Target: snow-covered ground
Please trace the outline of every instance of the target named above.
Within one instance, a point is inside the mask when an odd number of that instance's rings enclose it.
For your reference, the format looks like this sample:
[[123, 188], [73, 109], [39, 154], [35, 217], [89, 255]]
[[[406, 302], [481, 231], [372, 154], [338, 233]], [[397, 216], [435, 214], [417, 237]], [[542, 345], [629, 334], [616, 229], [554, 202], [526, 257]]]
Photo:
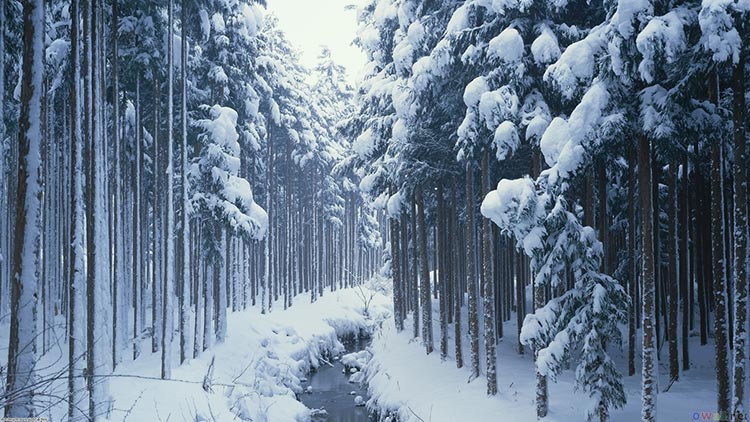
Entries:
[[[397, 414], [400, 422], [451, 422], [460, 421], [483, 422], [509, 421], [518, 422], [535, 421], [533, 358], [527, 348], [524, 355], [518, 355], [515, 317], [504, 325], [505, 338], [498, 344], [497, 355], [498, 395], [494, 397], [487, 397], [485, 376], [470, 381], [468, 340], [463, 340], [464, 368], [456, 369], [452, 325], [450, 329], [448, 359], [441, 362], [439, 348], [439, 320], [436, 312], [433, 319], [436, 350], [427, 357], [420, 339], [411, 339], [411, 318], [407, 319], [404, 332], [397, 333], [392, 320], [388, 320], [373, 338], [372, 349], [373, 357], [366, 369], [371, 398], [368, 406], [384, 414]], [[666, 347], [662, 349], [658, 403], [658, 422], [689, 422], [712, 420], [716, 394], [713, 345], [700, 346], [697, 337], [691, 337], [691, 369], [681, 374], [681, 379], [664, 392], [668, 383], [668, 363], [666, 359]], [[582, 391], [574, 391], [574, 368], [560, 376], [556, 382], [549, 385], [550, 410], [545, 422], [560, 422], [583, 421], [588, 398]], [[630, 422], [640, 420], [641, 403], [640, 362], [638, 358], [636, 375], [632, 377], [625, 375], [624, 382], [628, 402], [625, 407], [611, 412], [612, 422]], [[623, 344], [622, 349], [611, 350], [622, 373], [627, 374], [627, 345]], [[480, 361], [484, 372], [483, 342], [480, 342]], [[465, 313], [462, 320], [465, 333], [467, 319]], [[440, 309], [436, 300], [432, 309]]]
[[[397, 333], [390, 315], [392, 298], [366, 289], [355, 288], [329, 292], [312, 305], [307, 295], [297, 295], [291, 308], [282, 311], [280, 302], [272, 313], [264, 315], [256, 308], [229, 314], [227, 339], [184, 365], [173, 369], [171, 381], [159, 380], [160, 353], [144, 353], [136, 360], [122, 362], [108, 384], [113, 402], [110, 418], [112, 422], [206, 421], [307, 422], [310, 412], [295, 398], [304, 388], [302, 380], [311, 369], [325, 363], [326, 358], [344, 350], [337, 338], [366, 330], [375, 333], [369, 351], [348, 355], [345, 359], [353, 367], [363, 367], [371, 398], [367, 406], [383, 415], [397, 414], [401, 422], [455, 422], [534, 421], [534, 374], [531, 354], [518, 355], [515, 318], [505, 324], [505, 336], [498, 346], [498, 395], [487, 397], [484, 376], [470, 381], [468, 340], [463, 341], [464, 369], [455, 368], [452, 325], [450, 329], [448, 359], [441, 361], [439, 353], [438, 302], [433, 303], [436, 352], [426, 356], [420, 339], [411, 339], [411, 319], [407, 319], [404, 332]], [[713, 345], [700, 346], [697, 337], [691, 337], [691, 368], [665, 392], [668, 382], [666, 347], [661, 351], [658, 420], [668, 422], [712, 420], [716, 394]], [[550, 410], [546, 422], [581, 421], [588, 401], [584, 392], [575, 392], [572, 368], [549, 386]], [[624, 409], [612, 410], [612, 422], [630, 422], [640, 419], [640, 372], [624, 379], [628, 402]], [[45, 392], [54, 405], [40, 414], [52, 420], [65, 420], [67, 378], [60, 378]], [[43, 377], [65, 369], [67, 362], [67, 346], [61, 342], [41, 358], [38, 367]], [[627, 348], [610, 350], [622, 372], [627, 373]], [[211, 392], [204, 391], [203, 382], [212, 359], [214, 363]], [[59, 338], [63, 338], [64, 326], [55, 327]], [[484, 354], [480, 343], [480, 362], [484, 368]], [[0, 359], [4, 359], [7, 351], [0, 349]], [[463, 332], [467, 328], [464, 307]], [[175, 354], [179, 350], [176, 337]]]
[[[302, 391], [301, 379], [314, 367], [324, 364], [327, 357], [344, 351], [338, 337], [372, 330], [375, 324], [390, 316], [390, 298], [366, 289], [353, 288], [328, 292], [311, 305], [309, 295], [297, 295], [291, 308], [283, 311], [279, 302], [273, 312], [264, 315], [256, 308], [229, 314], [227, 340], [204, 352], [200, 356], [172, 370], [172, 380], [160, 380], [160, 353], [143, 353], [136, 361], [127, 360], [119, 365], [109, 381], [109, 391], [113, 401], [109, 420], [113, 422], [207, 421], [218, 422], [249, 420], [256, 422], [303, 422], [309, 420], [309, 410], [294, 397]], [[53, 382], [47, 390], [54, 404], [39, 414], [53, 421], [67, 420], [66, 377]], [[38, 366], [40, 374], [44, 379], [57, 371], [67, 371], [67, 346], [60, 341], [51, 351], [42, 357]], [[204, 391], [203, 380], [213, 359], [212, 391]], [[179, 339], [176, 335], [173, 350], [179, 352]], [[64, 332], [62, 325], [56, 329], [61, 339]], [[172, 362], [179, 362], [176, 353]], [[144, 344], [143, 350], [151, 350]]]

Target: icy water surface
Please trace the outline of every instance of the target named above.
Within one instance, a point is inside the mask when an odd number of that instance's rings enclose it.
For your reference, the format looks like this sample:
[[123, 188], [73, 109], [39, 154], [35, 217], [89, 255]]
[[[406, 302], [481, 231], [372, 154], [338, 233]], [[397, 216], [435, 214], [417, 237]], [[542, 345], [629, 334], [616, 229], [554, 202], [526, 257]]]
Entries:
[[[333, 362], [333, 367], [323, 364], [317, 371], [310, 374], [307, 382], [303, 383], [303, 388], [312, 387], [312, 393], [302, 393], [301, 402], [310, 409], [319, 409], [323, 408], [328, 412], [328, 417], [313, 417], [313, 421], [346, 422], [369, 422], [370, 418], [365, 406], [355, 406], [355, 397], [360, 396], [367, 401], [366, 386], [348, 382], [349, 374], [343, 374], [344, 367], [338, 359]], [[346, 353], [356, 352], [364, 349], [370, 341], [360, 340], [343, 342], [346, 348]], [[351, 396], [352, 391], [357, 393]]]

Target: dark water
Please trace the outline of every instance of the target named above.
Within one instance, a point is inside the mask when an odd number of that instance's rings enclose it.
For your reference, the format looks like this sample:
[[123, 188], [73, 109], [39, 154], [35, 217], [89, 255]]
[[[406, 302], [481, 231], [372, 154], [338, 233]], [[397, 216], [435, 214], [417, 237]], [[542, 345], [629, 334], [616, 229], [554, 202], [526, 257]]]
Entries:
[[[310, 409], [325, 409], [328, 413], [328, 417], [313, 418], [313, 421], [346, 422], [369, 422], [370, 418], [365, 406], [355, 406], [355, 397], [360, 396], [366, 401], [368, 398], [366, 394], [366, 386], [348, 382], [349, 374], [343, 374], [344, 367], [338, 359], [331, 362], [333, 367], [323, 364], [317, 371], [310, 374], [307, 382], [302, 383], [304, 388], [312, 386], [312, 393], [303, 393], [300, 398], [302, 403]], [[364, 340], [341, 341], [346, 348], [346, 353], [356, 352], [364, 349], [370, 341]], [[351, 391], [355, 391], [356, 395], [351, 395]]]

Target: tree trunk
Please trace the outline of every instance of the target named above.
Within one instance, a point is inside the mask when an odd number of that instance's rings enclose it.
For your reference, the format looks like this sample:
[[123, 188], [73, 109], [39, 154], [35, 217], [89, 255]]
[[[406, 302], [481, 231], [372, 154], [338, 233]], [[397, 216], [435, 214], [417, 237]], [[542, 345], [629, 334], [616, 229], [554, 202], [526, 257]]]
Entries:
[[[152, 237], [151, 241], [152, 249], [152, 281], [151, 285], [152, 301], [152, 307], [151, 311], [152, 317], [152, 353], [160, 351], [160, 343], [162, 335], [161, 315], [162, 307], [161, 302], [162, 298], [161, 289], [163, 285], [161, 279], [162, 275], [161, 244], [159, 230], [161, 219], [161, 197], [158, 195], [153, 195], [152, 204]], [[160, 154], [159, 149], [159, 124], [160, 120], [159, 107], [160, 90], [158, 82], [154, 81], [154, 110], [153, 108], [154, 121], [152, 161], [153, 173], [153, 188], [155, 193], [157, 190], [162, 191], [161, 180], [161, 167], [159, 163]]]
[[88, 321], [87, 344], [87, 367], [89, 398], [89, 419], [95, 422], [105, 418], [108, 407], [108, 395], [106, 379], [102, 379], [102, 375], [109, 374], [111, 362], [106, 358], [110, 350], [109, 328], [111, 323], [108, 310], [111, 306], [109, 294], [110, 283], [109, 276], [109, 250], [106, 183], [107, 166], [106, 161], [106, 144], [104, 138], [104, 108], [103, 104], [104, 92], [102, 77], [104, 70], [101, 46], [102, 42], [103, 9], [101, 0], [96, 0], [89, 6], [92, 12], [89, 23], [90, 34], [86, 37], [90, 39], [88, 52], [90, 84], [90, 124], [88, 160], [89, 166], [89, 182], [87, 186], [88, 201], [87, 214], [87, 249], [89, 254], [87, 280], [87, 311]]
[[171, 379], [171, 364], [173, 327], [174, 267], [174, 236], [173, 165], [173, 146], [174, 142], [173, 119], [173, 63], [174, 59], [173, 48], [173, 0], [168, 1], [167, 56], [167, 143], [166, 166], [166, 196], [165, 234], [166, 247], [164, 264], [165, 268], [165, 274], [163, 294], [161, 352], [161, 379]]
[[746, 53], [741, 51], [739, 63], [735, 65], [733, 72], [733, 84], [734, 162], [733, 166], [734, 194], [734, 299], [735, 310], [734, 331], [733, 368], [734, 394], [732, 404], [732, 412], [737, 420], [745, 416], [745, 396], [746, 380], [745, 367], [747, 358], [746, 354], [747, 334], [746, 322], [747, 318], [747, 287], [748, 283], [747, 270], [747, 236], [748, 230], [747, 185], [746, 175], [747, 167], [745, 121], [746, 106], [745, 101], [746, 88], [744, 74]]
[[437, 269], [439, 289], [440, 332], [440, 351], [441, 359], [447, 358], [448, 354], [448, 306], [447, 281], [448, 277], [447, 270], [447, 264], [448, 256], [445, 250], [447, 241], [445, 219], [445, 212], [442, 183], [438, 183], [436, 195], [437, 201], [437, 217], [436, 228], [437, 252]]
[[42, 0], [24, 0], [23, 5], [23, 53], [20, 115], [19, 120], [19, 158], [17, 176], [16, 201], [17, 205], [12, 267], [11, 298], [10, 338], [8, 350], [8, 369], [6, 393], [14, 395], [16, 399], [6, 402], [5, 417], [10, 418], [35, 417], [34, 399], [35, 369], [37, 356], [34, 344], [36, 337], [36, 301], [38, 277], [40, 238], [39, 232], [40, 206], [40, 175], [42, 134], [34, 116], [39, 116], [41, 112], [43, 57], [44, 7]]
[[181, 19], [182, 23], [181, 30], [180, 66], [181, 110], [181, 144], [180, 148], [181, 154], [180, 176], [181, 182], [181, 220], [178, 244], [182, 262], [178, 269], [177, 280], [182, 286], [179, 301], [180, 359], [180, 364], [184, 363], [188, 357], [187, 349], [189, 340], [188, 325], [190, 304], [189, 295], [190, 288], [189, 277], [191, 265], [189, 252], [190, 248], [188, 181], [187, 175], [188, 169], [187, 122], [187, 97], [186, 93], [187, 87], [186, 79], [187, 75], [186, 69], [187, 63], [187, 36], [184, 23], [187, 22], [187, 7], [186, 0], [181, 1]]
[[636, 324], [637, 316], [637, 309], [636, 290], [638, 279], [637, 275], [636, 244], [636, 226], [635, 191], [636, 177], [635, 173], [636, 159], [636, 147], [632, 144], [629, 148], [628, 183], [627, 193], [628, 197], [628, 228], [627, 243], [628, 253], [629, 295], [631, 300], [629, 305], [628, 344], [628, 372], [629, 376], [635, 375]]
[[226, 271], [227, 265], [226, 261], [227, 239], [226, 229], [220, 227], [220, 245], [219, 249], [222, 253], [215, 262], [214, 273], [215, 273], [214, 282], [218, 284], [218, 296], [215, 298], [217, 315], [217, 328], [216, 337], [218, 342], [221, 343], [225, 342], [227, 331], [227, 289], [226, 285], [227, 281]]
[[642, 357], [643, 361], [642, 372], [642, 410], [641, 415], [644, 422], [656, 422], [656, 372], [657, 366], [656, 341], [654, 325], [656, 316], [654, 304], [655, 288], [654, 270], [653, 219], [653, 208], [650, 142], [643, 134], [639, 138], [638, 164], [639, 190], [640, 194], [642, 238], [641, 271], [643, 289], [642, 294], [643, 305], [642, 316], [642, 342], [643, 346]]
[[393, 301], [395, 325], [398, 332], [402, 331], [404, 327], [403, 324], [404, 317], [401, 312], [403, 297], [403, 283], [401, 277], [400, 265], [399, 236], [398, 218], [391, 217], [389, 219], [391, 254], [391, 271], [393, 282]]
[[427, 354], [431, 354], [434, 348], [433, 338], [432, 315], [432, 303], [429, 271], [428, 266], [427, 241], [423, 192], [420, 185], [416, 190], [416, 202], [418, 207], [417, 222], [418, 220], [419, 249], [421, 269], [421, 280], [420, 291], [422, 312], [423, 328], [422, 332], [423, 342]]
[[[711, 139], [711, 235], [714, 303], [715, 315], [714, 321], [717, 387], [717, 413], [724, 414], [730, 412], [730, 389], [728, 361], [727, 311], [724, 246], [724, 230], [722, 170], [723, 157], [721, 139]], [[715, 76], [708, 78], [709, 84], [709, 98], [713, 103], [718, 103], [718, 82]]]
[[676, 191], [677, 176], [676, 169], [676, 162], [673, 161], [669, 163], [668, 186], [669, 196], [668, 215], [668, 245], [667, 249], [669, 254], [669, 270], [667, 275], [669, 288], [668, 309], [669, 319], [669, 327], [668, 331], [670, 380], [679, 380], [679, 366], [677, 336], [677, 307], [678, 297], [677, 248], [677, 231], [676, 202], [677, 198]]
[[[463, 291], [460, 287], [458, 271], [451, 273], [451, 282], [453, 286], [454, 297], [453, 301], [454, 311], [453, 309], [454, 319], [454, 340], [455, 346], [454, 351], [455, 355], [456, 365], [459, 369], [463, 367], [463, 360], [462, 343], [461, 339], [463, 334], [461, 320], [461, 308]], [[452, 175], [450, 184], [451, 194], [451, 215], [452, 229], [451, 233], [453, 239], [460, 239], [459, 233], [459, 227], [457, 215], [458, 201], [456, 190], [456, 178]], [[456, 264], [454, 267], [456, 270], [460, 267], [458, 254], [452, 254], [452, 258]]]
[[471, 379], [478, 378], [480, 372], [479, 355], [479, 329], [477, 303], [477, 284], [475, 264], [475, 244], [474, 191], [473, 170], [470, 162], [466, 162], [466, 190], [467, 234], [467, 276], [469, 332], [471, 359]]
[[112, 17], [111, 26], [112, 48], [111, 66], [112, 78], [112, 91], [113, 95], [112, 104], [112, 142], [114, 149], [114, 167], [113, 171], [114, 177], [112, 184], [114, 188], [112, 217], [113, 225], [111, 233], [115, 236], [112, 243], [112, 308], [113, 312], [112, 337], [112, 367], [115, 368], [121, 359], [119, 355], [121, 350], [125, 344], [123, 340], [126, 335], [127, 330], [121, 330], [126, 327], [127, 315], [123, 312], [125, 299], [124, 288], [119, 281], [124, 278], [123, 271], [125, 267], [122, 262], [124, 258], [123, 247], [123, 208], [121, 190], [123, 176], [121, 172], [120, 161], [120, 126], [118, 64], [118, 41], [117, 37], [118, 23], [118, 0], [112, 0]]
[[[412, 311], [413, 327], [413, 338], [419, 337], [419, 329], [420, 315], [419, 311], [418, 276], [419, 271], [417, 246], [418, 242], [417, 238], [416, 209], [415, 201], [412, 200], [410, 228], [411, 234], [411, 256], [412, 260], [411, 264], [410, 291], [410, 306]], [[406, 229], [406, 216], [402, 214], [402, 245], [408, 244], [408, 233]], [[408, 256], [405, 249], [401, 249], [404, 254], [404, 274], [409, 273]]]
[[688, 276], [688, 265], [690, 253], [688, 247], [688, 241], [690, 230], [690, 222], [689, 211], [690, 207], [688, 199], [689, 180], [688, 175], [688, 158], [687, 153], [683, 154], [681, 175], [682, 179], [678, 209], [680, 218], [680, 242], [679, 267], [680, 286], [682, 302], [682, 367], [683, 371], [689, 369], [689, 355], [688, 346], [690, 323], [690, 311], [692, 307], [692, 296], [690, 293], [692, 290], [693, 278]]
[[[484, 260], [483, 258], [484, 287], [483, 303], [484, 307], [484, 333], [486, 364], [487, 390], [488, 395], [493, 396], [497, 393], [496, 356], [495, 315], [494, 281], [492, 277], [491, 260], [491, 246], [490, 239], [491, 233], [490, 222], [488, 218], [482, 218], [482, 236]], [[486, 149], [483, 154], [482, 163], [482, 190], [484, 194], [490, 192], [489, 171], [489, 153]], [[546, 389], [546, 378], [544, 384]], [[546, 391], [545, 392], [545, 403], [546, 401]]]
[[70, 89], [70, 126], [71, 148], [71, 200], [72, 208], [70, 230], [70, 262], [65, 263], [69, 265], [68, 318], [68, 419], [72, 422], [85, 417], [80, 407], [82, 398], [84, 364], [83, 360], [84, 348], [83, 315], [83, 291], [85, 280], [85, 265], [84, 256], [85, 250], [83, 172], [83, 148], [80, 124], [80, 100], [78, 96], [78, 90], [80, 86], [79, 21], [79, 0], [72, 0], [70, 9], [71, 23], [71, 55], [70, 59], [74, 90]]

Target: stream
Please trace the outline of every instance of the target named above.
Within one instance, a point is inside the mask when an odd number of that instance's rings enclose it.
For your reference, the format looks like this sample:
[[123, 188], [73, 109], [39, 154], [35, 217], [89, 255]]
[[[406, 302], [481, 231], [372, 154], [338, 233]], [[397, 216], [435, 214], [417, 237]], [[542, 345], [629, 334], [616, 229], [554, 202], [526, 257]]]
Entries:
[[[369, 422], [371, 419], [365, 406], [355, 406], [355, 400], [359, 395], [365, 403], [368, 399], [366, 385], [349, 382], [349, 373], [344, 374], [344, 367], [339, 356], [332, 362], [333, 366], [323, 364], [315, 371], [310, 373], [307, 382], [302, 383], [305, 390], [311, 387], [309, 392], [304, 392], [299, 399], [305, 406], [311, 409], [325, 409], [327, 416], [321, 414], [312, 416], [312, 422], [324, 421], [333, 422]], [[370, 339], [355, 338], [341, 341], [345, 348], [345, 354], [365, 350], [370, 343]]]

